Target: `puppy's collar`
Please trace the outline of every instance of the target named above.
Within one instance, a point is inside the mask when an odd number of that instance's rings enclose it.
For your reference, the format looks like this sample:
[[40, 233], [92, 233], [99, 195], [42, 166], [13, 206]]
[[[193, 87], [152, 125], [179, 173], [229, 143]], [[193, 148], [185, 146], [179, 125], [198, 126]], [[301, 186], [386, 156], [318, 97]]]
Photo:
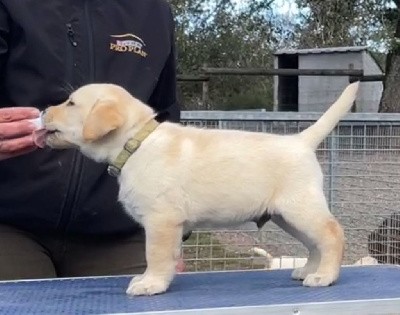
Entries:
[[125, 164], [129, 158], [140, 146], [143, 141], [157, 128], [159, 124], [156, 120], [152, 119], [142, 127], [135, 136], [129, 139], [125, 144], [123, 149], [116, 158], [112, 164], [111, 162], [107, 169], [109, 174], [110, 175], [116, 177], [120, 174], [122, 168]]

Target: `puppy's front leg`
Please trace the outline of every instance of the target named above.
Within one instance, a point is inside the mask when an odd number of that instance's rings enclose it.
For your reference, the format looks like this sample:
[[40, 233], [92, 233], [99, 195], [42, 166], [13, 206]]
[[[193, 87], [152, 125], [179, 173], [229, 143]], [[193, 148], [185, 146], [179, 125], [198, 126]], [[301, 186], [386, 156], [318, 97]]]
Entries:
[[175, 269], [178, 258], [176, 254], [181, 242], [183, 230], [182, 225], [178, 221], [164, 216], [155, 216], [145, 219], [144, 226], [146, 233], [146, 252], [147, 268], [144, 274], [132, 280], [127, 290], [127, 294], [132, 295], [152, 295], [162, 293], [166, 291], [175, 274]]

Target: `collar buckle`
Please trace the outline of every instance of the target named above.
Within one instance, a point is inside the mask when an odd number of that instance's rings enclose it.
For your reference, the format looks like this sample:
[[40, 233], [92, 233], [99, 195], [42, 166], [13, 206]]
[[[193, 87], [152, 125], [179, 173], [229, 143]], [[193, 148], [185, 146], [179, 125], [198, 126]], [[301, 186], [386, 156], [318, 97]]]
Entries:
[[120, 169], [113, 165], [109, 165], [107, 169], [109, 175], [114, 177], [118, 177], [118, 176], [120, 173]]

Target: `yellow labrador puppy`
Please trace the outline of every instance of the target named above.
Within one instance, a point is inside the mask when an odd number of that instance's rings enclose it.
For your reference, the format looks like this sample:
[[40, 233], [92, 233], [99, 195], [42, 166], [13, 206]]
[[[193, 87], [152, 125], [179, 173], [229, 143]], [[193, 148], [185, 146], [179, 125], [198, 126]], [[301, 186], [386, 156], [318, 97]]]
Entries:
[[83, 86], [71, 94], [69, 99], [57, 106], [49, 107], [44, 115], [44, 125], [49, 132], [46, 144], [57, 149], [76, 147], [94, 161], [110, 163], [110, 173], [118, 177], [120, 186], [119, 199], [129, 214], [145, 227], [147, 268], [144, 274], [134, 278], [126, 291], [131, 295], [151, 295], [165, 292], [173, 278], [183, 233], [204, 223], [222, 226], [256, 220], [267, 215], [278, 225], [299, 240], [309, 249], [310, 255], [306, 265], [293, 271], [292, 278], [302, 280], [305, 286], [327, 286], [336, 281], [339, 275], [344, 246], [343, 230], [328, 208], [323, 192], [323, 175], [315, 154], [317, 147], [353, 105], [358, 89], [358, 82], [348, 86], [339, 98], [315, 124], [298, 134], [290, 135], [279, 135], [230, 130], [205, 130], [166, 122], [159, 124], [154, 121], [155, 114], [151, 108], [132, 96], [121, 87], [109, 84], [95, 84]]

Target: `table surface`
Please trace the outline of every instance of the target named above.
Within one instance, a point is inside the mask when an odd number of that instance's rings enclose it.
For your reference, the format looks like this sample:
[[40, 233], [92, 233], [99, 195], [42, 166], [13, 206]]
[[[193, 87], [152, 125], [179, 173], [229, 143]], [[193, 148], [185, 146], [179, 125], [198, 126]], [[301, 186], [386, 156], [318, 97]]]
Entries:
[[[400, 301], [400, 266], [363, 266], [358, 267], [343, 267], [340, 278], [334, 286], [319, 288], [311, 288], [303, 287], [299, 281], [290, 280], [291, 270], [278, 270], [270, 271], [264, 270], [228, 272], [190, 273], [177, 275], [167, 293], [150, 297], [129, 297], [124, 293], [131, 278], [127, 276], [115, 277], [76, 278], [41, 280], [0, 282], [0, 314], [129, 314], [164, 311], [186, 311], [190, 311], [202, 309], [212, 310], [243, 307], [267, 306], [307, 304], [346, 301], [396, 300]], [[397, 305], [400, 313], [400, 304]]]

